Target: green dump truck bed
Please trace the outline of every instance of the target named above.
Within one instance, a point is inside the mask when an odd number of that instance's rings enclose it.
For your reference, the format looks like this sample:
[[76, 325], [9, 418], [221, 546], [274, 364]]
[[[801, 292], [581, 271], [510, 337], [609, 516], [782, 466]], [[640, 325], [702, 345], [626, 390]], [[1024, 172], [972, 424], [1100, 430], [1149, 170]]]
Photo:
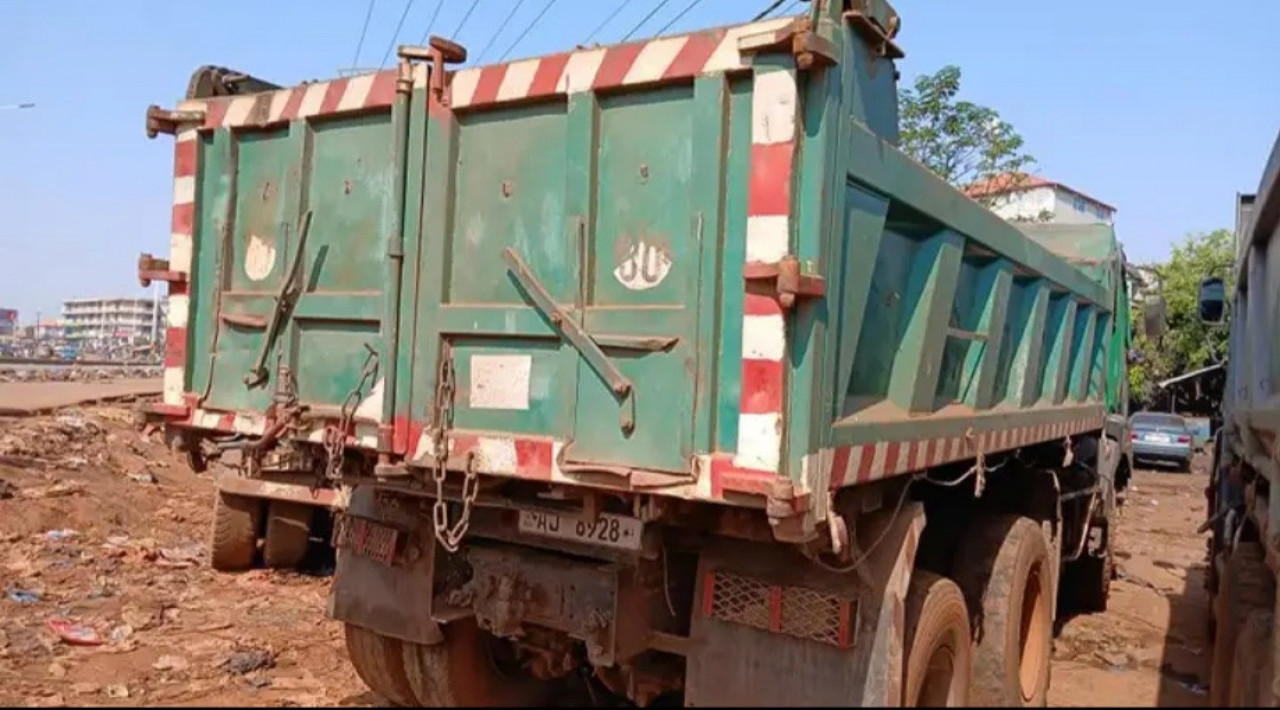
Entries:
[[[1085, 261], [1066, 260], [971, 200], [897, 150], [895, 76], [856, 50], [837, 57], [843, 34], [826, 14], [804, 15], [461, 70], [444, 71], [448, 52], [409, 53], [397, 70], [248, 94], [197, 98], [149, 114], [149, 125], [176, 134], [173, 255], [145, 272], [171, 283], [164, 403], [154, 409], [191, 440], [216, 434], [290, 440], [376, 454], [385, 469], [469, 468], [481, 474], [750, 505], [767, 495], [805, 501], [811, 494], [1099, 429], [1122, 377], [1123, 337], [1115, 317], [1121, 257], [1109, 228], [1096, 229]], [[892, 56], [893, 11], [873, 2], [845, 19], [868, 46]], [[842, 72], [808, 72], [840, 58]]]

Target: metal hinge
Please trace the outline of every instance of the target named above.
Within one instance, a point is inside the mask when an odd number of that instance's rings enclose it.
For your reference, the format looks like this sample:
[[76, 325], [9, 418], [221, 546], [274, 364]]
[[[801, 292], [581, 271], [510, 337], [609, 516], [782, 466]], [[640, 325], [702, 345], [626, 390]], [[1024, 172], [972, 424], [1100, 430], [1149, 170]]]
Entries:
[[148, 138], [154, 138], [160, 133], [174, 135], [181, 124], [203, 123], [205, 116], [205, 112], [201, 110], [191, 111], [167, 110], [151, 104], [146, 111], [146, 134]]
[[775, 263], [755, 263], [746, 265], [744, 269], [744, 279], [751, 282], [773, 281], [779, 302], [785, 310], [792, 308], [798, 298], [820, 298], [825, 296], [825, 279], [819, 275], [802, 273], [799, 260], [794, 255], [787, 255]]
[[893, 40], [900, 26], [900, 17], [886, 6], [882, 8], [887, 16], [884, 26], [871, 6], [873, 3], [868, 0], [852, 0], [843, 14], [844, 18], [878, 56], [890, 59], [899, 59], [904, 57], [905, 53]]

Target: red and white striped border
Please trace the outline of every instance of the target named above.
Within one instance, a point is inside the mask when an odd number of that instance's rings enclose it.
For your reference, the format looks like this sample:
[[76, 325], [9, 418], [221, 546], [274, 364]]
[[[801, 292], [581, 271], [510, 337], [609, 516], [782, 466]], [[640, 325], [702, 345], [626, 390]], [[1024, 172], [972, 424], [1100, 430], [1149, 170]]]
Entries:
[[[972, 439], [962, 436], [902, 441], [883, 441], [870, 444], [830, 449], [811, 456], [807, 467], [817, 473], [823, 469], [829, 470], [829, 486], [833, 489], [872, 481], [953, 462], [975, 458], [979, 450], [986, 454], [1011, 450], [1102, 428], [1102, 414], [1096, 413], [1064, 421], [1031, 426], [1009, 428], [976, 433]], [[814, 466], [813, 457], [820, 459]]]
[[[745, 264], [776, 264], [789, 250], [792, 168], [796, 149], [797, 95], [796, 73], [793, 69], [758, 67], [754, 75], [751, 148]], [[737, 445], [733, 463], [736, 468], [772, 473], [779, 472], [782, 446], [787, 339], [784, 312], [775, 294], [755, 293], [748, 289], [745, 293], [742, 332], [741, 385]]]
[[184, 102], [184, 110], [203, 109], [205, 114], [203, 127], [209, 129], [222, 127], [265, 126], [313, 116], [389, 107], [394, 102], [398, 69], [384, 71], [249, 95]]
[[795, 17], [783, 17], [726, 28], [721, 28], [677, 36], [656, 38], [638, 42], [583, 50], [512, 62], [464, 69], [453, 73], [448, 99], [452, 107], [461, 108], [580, 93], [586, 91], [647, 84], [714, 73], [745, 69], [747, 64], [739, 50], [739, 42], [744, 38], [781, 29], [794, 21]]
[[[209, 410], [197, 408], [192, 410], [189, 420], [189, 425], [195, 428], [253, 436], [262, 436], [268, 428], [269, 424], [264, 414], [255, 412], [230, 412]], [[377, 451], [378, 441], [376, 433], [368, 433], [348, 438], [352, 445]], [[319, 444], [324, 443], [326, 425], [321, 420], [313, 420], [313, 426], [305, 434], [306, 441]]]
[[168, 306], [163, 379], [162, 402], [166, 405], [183, 406], [184, 374], [186, 361], [190, 274], [192, 265], [198, 147], [196, 130], [189, 128], [177, 132], [175, 143], [173, 196], [171, 228], [169, 270], [181, 274], [183, 279], [168, 282]]

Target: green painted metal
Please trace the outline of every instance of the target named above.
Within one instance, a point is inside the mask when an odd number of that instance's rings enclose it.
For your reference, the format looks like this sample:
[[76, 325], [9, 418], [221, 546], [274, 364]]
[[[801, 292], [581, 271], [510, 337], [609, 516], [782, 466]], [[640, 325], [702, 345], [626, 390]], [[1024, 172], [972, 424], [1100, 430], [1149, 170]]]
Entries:
[[[688, 475], [698, 454], [732, 454], [737, 444], [742, 383], [745, 238], [752, 149], [753, 72], [796, 70], [787, 45], [753, 56], [749, 71], [451, 111], [430, 103], [424, 88], [400, 95], [393, 109], [296, 121], [283, 128], [216, 130], [202, 137], [188, 390], [207, 393], [208, 408], [264, 411], [275, 383], [250, 390], [240, 381], [261, 342], [262, 329], [228, 322], [218, 314], [268, 317], [305, 211], [316, 214], [304, 256], [306, 287], [275, 350], [295, 369], [302, 401], [332, 409], [357, 382], [367, 343], [380, 353], [381, 373], [395, 382], [368, 425], [397, 423], [404, 435], [434, 425], [439, 366], [447, 358], [459, 382], [447, 426], [465, 433], [561, 441], [558, 464], [566, 471], [635, 469]], [[899, 438], [917, 439], [1064, 421], [1123, 406], [1123, 360], [1129, 338], [1121, 252], [1110, 227], [1011, 226], [898, 152], [894, 68], [827, 3], [812, 7], [814, 27], [840, 59], [798, 71], [798, 142], [793, 170], [789, 247], [807, 272], [824, 278], [825, 296], [799, 300], [786, 317], [783, 474], [798, 479], [805, 458], [820, 449]], [[882, 22], [895, 21], [886, 3], [867, 5]], [[402, 434], [396, 451], [411, 455], [415, 442]], [[264, 240], [276, 249], [272, 261], [261, 257]]]
[[[397, 166], [390, 110], [371, 114], [332, 117], [257, 130], [217, 130], [202, 139], [192, 302], [188, 389], [200, 395], [200, 407], [218, 411], [265, 412], [277, 384], [277, 362], [295, 372], [298, 399], [318, 414], [335, 414], [358, 381], [368, 346], [379, 352], [379, 380], [386, 376], [385, 363], [391, 362], [382, 325], [401, 300], [389, 286], [388, 254], [400, 225], [396, 184], [403, 172]], [[253, 387], [244, 382], [264, 342], [279, 290], [291, 263], [300, 256], [302, 291], [293, 308], [281, 313], [282, 325], [267, 343], [266, 380]], [[303, 251], [298, 253], [302, 215], [309, 210], [314, 214]], [[373, 427], [386, 415], [376, 412], [360, 418]]]

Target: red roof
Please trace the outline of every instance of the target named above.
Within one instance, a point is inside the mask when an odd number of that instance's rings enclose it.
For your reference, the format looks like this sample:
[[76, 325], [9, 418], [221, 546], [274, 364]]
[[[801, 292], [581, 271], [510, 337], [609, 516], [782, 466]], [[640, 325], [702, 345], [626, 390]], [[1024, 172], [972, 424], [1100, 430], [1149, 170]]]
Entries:
[[1115, 207], [1090, 196], [1065, 184], [1034, 175], [1018, 173], [1004, 173], [985, 180], [973, 183], [963, 188], [963, 192], [970, 197], [976, 197], [994, 195], [1043, 187], [1053, 187], [1080, 196], [1114, 212]]

